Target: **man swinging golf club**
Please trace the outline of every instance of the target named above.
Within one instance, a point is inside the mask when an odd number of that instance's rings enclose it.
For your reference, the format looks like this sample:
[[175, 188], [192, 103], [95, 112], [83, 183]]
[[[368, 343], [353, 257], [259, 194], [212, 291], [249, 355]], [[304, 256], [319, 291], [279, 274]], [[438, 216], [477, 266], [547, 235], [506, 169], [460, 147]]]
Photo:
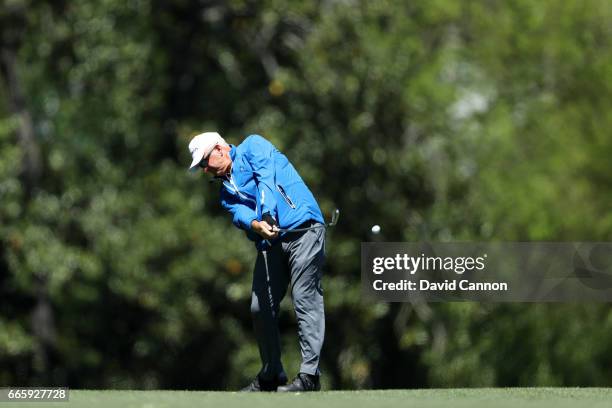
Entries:
[[[322, 270], [325, 260], [325, 226], [321, 211], [313, 195], [288, 159], [268, 141], [259, 135], [249, 135], [239, 146], [229, 145], [217, 132], [207, 132], [195, 136], [188, 145], [193, 160], [189, 170], [196, 171], [200, 168], [222, 182], [221, 191], [221, 205], [233, 215], [233, 224], [246, 232], [247, 237], [255, 242], [258, 252], [253, 275], [251, 310], [263, 368], [243, 391], [278, 391], [291, 392], [320, 390], [319, 371], [320, 355], [324, 337], [325, 322], [323, 296], [321, 285]], [[281, 360], [281, 350], [278, 323], [279, 304], [290, 286], [297, 322], [302, 361], [299, 372], [293, 382], [289, 384]]]

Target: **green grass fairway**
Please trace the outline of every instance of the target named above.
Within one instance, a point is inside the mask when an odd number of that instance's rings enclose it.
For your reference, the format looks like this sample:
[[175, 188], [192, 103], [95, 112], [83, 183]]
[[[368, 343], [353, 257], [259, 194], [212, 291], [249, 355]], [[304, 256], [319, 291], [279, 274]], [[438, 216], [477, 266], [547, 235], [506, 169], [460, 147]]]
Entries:
[[276, 407], [291, 408], [307, 408], [320, 407], [343, 408], [374, 407], [471, 407], [549, 407], [553, 408], [570, 407], [612, 407], [612, 389], [601, 388], [491, 388], [489, 389], [447, 389], [413, 390], [349, 391], [334, 391], [315, 393], [287, 394], [265, 393], [252, 394], [229, 392], [160, 391], [70, 391], [70, 402], [58, 403], [24, 403], [0, 403], [0, 408], [12, 406], [19, 408], [31, 407], [38, 408], [46, 406], [53, 407], [85, 408], [110, 407], [157, 408], [165, 407], [266, 408]]

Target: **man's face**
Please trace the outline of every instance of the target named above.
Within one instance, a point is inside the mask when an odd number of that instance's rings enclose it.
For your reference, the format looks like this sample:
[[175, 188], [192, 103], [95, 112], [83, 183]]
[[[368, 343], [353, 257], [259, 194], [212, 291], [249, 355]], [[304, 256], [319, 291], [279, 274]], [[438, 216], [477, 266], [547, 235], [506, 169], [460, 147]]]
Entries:
[[221, 146], [217, 145], [208, 156], [200, 165], [204, 172], [211, 174], [215, 176], [223, 176], [230, 173], [231, 167], [231, 159], [229, 156], [229, 149]]

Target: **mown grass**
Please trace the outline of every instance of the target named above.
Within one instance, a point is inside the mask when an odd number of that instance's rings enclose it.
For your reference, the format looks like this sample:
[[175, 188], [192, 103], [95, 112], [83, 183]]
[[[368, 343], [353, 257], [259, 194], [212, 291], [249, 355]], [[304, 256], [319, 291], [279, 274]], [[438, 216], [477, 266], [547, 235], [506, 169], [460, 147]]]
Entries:
[[386, 407], [468, 407], [472, 408], [485, 407], [544, 407], [548, 408], [579, 407], [612, 407], [612, 389], [604, 388], [482, 388], [475, 389], [382, 390], [364, 391], [331, 391], [315, 393], [282, 394], [272, 393], [205, 392], [191, 391], [124, 391], [104, 390], [98, 391], [70, 390], [70, 402], [54, 403], [35, 402], [0, 403], [0, 408], [12, 406], [19, 408], [31, 407], [38, 408], [45, 406], [75, 408], [122, 407], [138, 408], [193, 407], [244, 408], [269, 408], [273, 407], [298, 408], [329, 407], [333, 408]]

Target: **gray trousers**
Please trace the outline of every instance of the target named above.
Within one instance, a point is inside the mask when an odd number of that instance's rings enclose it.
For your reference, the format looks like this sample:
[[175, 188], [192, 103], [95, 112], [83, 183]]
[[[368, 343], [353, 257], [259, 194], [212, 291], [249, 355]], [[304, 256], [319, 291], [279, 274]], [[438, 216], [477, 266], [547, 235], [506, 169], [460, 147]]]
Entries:
[[286, 234], [268, 250], [258, 252], [253, 278], [251, 310], [253, 316], [255, 333], [263, 366], [259, 374], [264, 380], [272, 380], [286, 376], [281, 361], [281, 348], [278, 321], [279, 306], [286, 293], [289, 284], [298, 326], [298, 334], [302, 360], [300, 372], [319, 376], [319, 363], [325, 328], [324, 304], [321, 283], [322, 271], [325, 260], [325, 228], [322, 227], [303, 232]]

